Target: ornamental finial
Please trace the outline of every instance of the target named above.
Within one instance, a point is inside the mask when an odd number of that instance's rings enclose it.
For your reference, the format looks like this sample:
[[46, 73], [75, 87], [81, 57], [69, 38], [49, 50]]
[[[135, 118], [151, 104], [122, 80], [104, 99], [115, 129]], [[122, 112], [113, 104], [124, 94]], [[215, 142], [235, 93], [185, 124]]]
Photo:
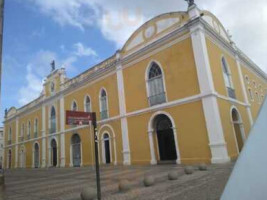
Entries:
[[194, 0], [186, 0], [184, 1], [188, 2], [188, 7], [192, 7], [190, 6], [195, 5]]
[[51, 65], [51, 71], [52, 73], [55, 69], [55, 61], [53, 60], [50, 65]]

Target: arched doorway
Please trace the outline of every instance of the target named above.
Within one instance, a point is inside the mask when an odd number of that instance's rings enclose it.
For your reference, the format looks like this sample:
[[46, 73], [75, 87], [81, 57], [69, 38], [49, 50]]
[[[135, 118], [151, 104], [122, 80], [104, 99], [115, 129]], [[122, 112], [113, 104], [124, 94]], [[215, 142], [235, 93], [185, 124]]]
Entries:
[[53, 167], [56, 167], [57, 165], [57, 144], [55, 139], [54, 138], [51, 142], [51, 151], [52, 149], [51, 154], [51, 159], [52, 157], [51, 161], [53, 161], [51, 163]]
[[35, 168], [39, 168], [39, 146], [36, 142], [34, 146], [34, 166]]
[[244, 144], [244, 140], [242, 134], [243, 130], [242, 123], [240, 116], [237, 110], [236, 109], [232, 109], [232, 120], [234, 128], [234, 131], [236, 139], [238, 150], [240, 153], [242, 149]]
[[154, 120], [154, 129], [156, 133], [157, 137], [158, 148], [159, 156], [159, 160], [162, 161], [170, 161], [175, 160], [177, 159], [177, 155], [175, 141], [173, 130], [172, 122], [171, 121], [166, 115], [162, 114], [159, 114]]
[[11, 169], [12, 165], [12, 153], [10, 149], [8, 152], [8, 169]]
[[20, 168], [25, 168], [25, 153], [24, 146], [22, 146], [20, 150], [20, 156], [19, 154], [20, 158]]
[[78, 134], [74, 134], [72, 137], [71, 142], [72, 154], [73, 166], [76, 167], [80, 167], [81, 165], [81, 140]]
[[104, 142], [103, 148], [104, 162], [105, 164], [109, 164], [111, 163], [111, 159], [110, 144], [110, 138], [108, 134], [106, 132], [103, 137], [103, 144]]

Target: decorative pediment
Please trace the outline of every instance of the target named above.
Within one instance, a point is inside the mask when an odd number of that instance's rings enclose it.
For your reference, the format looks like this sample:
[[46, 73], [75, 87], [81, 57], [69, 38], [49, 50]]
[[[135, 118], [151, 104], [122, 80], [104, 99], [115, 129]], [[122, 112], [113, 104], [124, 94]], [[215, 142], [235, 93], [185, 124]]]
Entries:
[[17, 110], [15, 107], [11, 107], [7, 112], [7, 117], [10, 117], [16, 114]]
[[231, 42], [230, 38], [227, 32], [224, 27], [218, 19], [211, 13], [207, 11], [202, 11], [203, 15], [204, 14], [202, 18], [215, 30], [217, 34], [218, 34], [228, 42]]
[[176, 12], [172, 13], [169, 13], [161, 15], [155, 18], [154, 18], [143, 25], [137, 30], [133, 34], [125, 44], [122, 50], [125, 53], [131, 52], [160, 38], [170, 32], [176, 28], [178, 28], [184, 24], [188, 19], [188, 14], [185, 12]]

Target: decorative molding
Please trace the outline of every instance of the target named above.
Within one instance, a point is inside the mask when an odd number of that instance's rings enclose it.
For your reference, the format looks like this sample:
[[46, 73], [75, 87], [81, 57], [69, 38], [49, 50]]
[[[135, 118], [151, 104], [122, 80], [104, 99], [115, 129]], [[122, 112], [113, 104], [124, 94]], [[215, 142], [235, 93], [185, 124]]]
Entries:
[[122, 69], [120, 53], [117, 53], [116, 57], [117, 59], [117, 87], [118, 91], [119, 105], [120, 115], [125, 117], [121, 117], [121, 130], [123, 145], [123, 164], [126, 165], [130, 165], [131, 163], [130, 146], [129, 142], [128, 129], [128, 122], [126, 116], [127, 111], [126, 110], [125, 87], [124, 89], [124, 79]]
[[[224, 144], [225, 142], [223, 130], [217, 98], [211, 95], [211, 96], [202, 99], [203, 110], [205, 118], [208, 135], [209, 141], [212, 146], [210, 146], [211, 153], [212, 157], [211, 161], [214, 163], [223, 162], [221, 163], [230, 161], [228, 154], [227, 147], [226, 145], [214, 146], [214, 144]], [[195, 25], [190, 27], [194, 55], [196, 66], [198, 78], [199, 85], [201, 93], [207, 93], [211, 92], [212, 94], [216, 93], [212, 75], [211, 68], [209, 60], [208, 52], [206, 44], [206, 40], [204, 32], [204, 27], [200, 23], [196, 23]]]

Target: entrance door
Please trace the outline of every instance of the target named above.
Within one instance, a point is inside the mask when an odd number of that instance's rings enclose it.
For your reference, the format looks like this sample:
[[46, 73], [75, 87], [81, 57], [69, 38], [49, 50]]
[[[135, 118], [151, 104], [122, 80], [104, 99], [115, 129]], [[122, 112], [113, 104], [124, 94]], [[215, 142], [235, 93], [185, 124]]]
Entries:
[[243, 142], [242, 133], [241, 126], [242, 122], [240, 121], [240, 117], [238, 111], [234, 109], [233, 109], [232, 113], [232, 117], [234, 128], [235, 135], [236, 139], [239, 152], [241, 152], [242, 149], [244, 144]]
[[159, 115], [156, 119], [156, 130], [158, 143], [158, 147], [160, 159], [161, 161], [165, 161], [176, 160], [177, 158], [177, 156], [175, 142], [172, 126], [172, 124], [170, 120], [167, 116], [163, 115]]
[[105, 134], [104, 137], [104, 142], [105, 154], [105, 158], [106, 164], [110, 164], [111, 163], [110, 148], [110, 142], [109, 138], [110, 139], [108, 134]]
[[57, 144], [55, 140], [54, 139], [51, 141], [52, 155], [52, 166], [55, 167], [57, 166]]
[[72, 136], [72, 150], [73, 166], [76, 167], [80, 167], [81, 163], [81, 144], [80, 146], [81, 141], [79, 136], [80, 135], [76, 134]]
[[36, 143], [34, 147], [34, 167], [37, 168], [39, 167], [39, 145]]
[[24, 149], [21, 149], [20, 154], [20, 167], [23, 168], [25, 167], [25, 158]]
[[12, 153], [10, 149], [8, 152], [8, 168], [11, 169], [12, 161]]

